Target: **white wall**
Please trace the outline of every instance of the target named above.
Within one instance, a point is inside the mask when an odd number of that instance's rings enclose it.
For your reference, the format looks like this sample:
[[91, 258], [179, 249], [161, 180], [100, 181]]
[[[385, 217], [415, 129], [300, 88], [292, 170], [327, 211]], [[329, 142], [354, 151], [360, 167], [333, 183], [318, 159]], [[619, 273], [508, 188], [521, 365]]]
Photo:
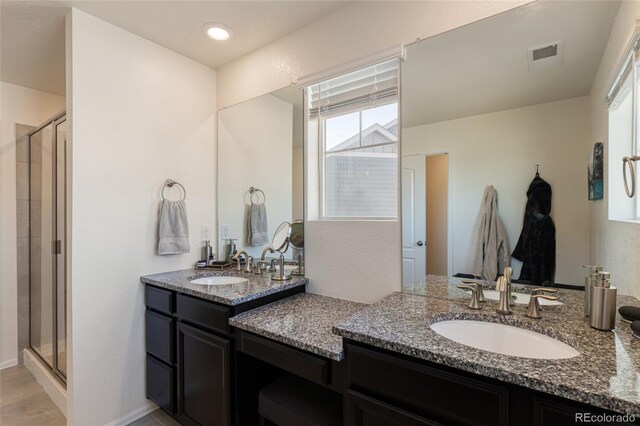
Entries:
[[[418, 38], [429, 37], [512, 8], [528, 2], [514, 1], [468, 1], [454, 2], [440, 1], [418, 2], [357, 2], [292, 34], [227, 64], [218, 70], [218, 103], [222, 108], [282, 88], [303, 77], [328, 70], [401, 43], [412, 43]], [[393, 291], [401, 290], [401, 257], [400, 228], [398, 220], [374, 222], [306, 222], [305, 227], [306, 272], [311, 281], [308, 290], [312, 292], [364, 302], [373, 302]], [[380, 22], [384, 22], [384, 31], [380, 30]]]
[[[551, 184], [553, 193], [551, 214], [556, 226], [556, 283], [583, 285], [584, 270], [580, 267], [589, 260], [589, 203], [587, 199], [586, 168], [588, 152], [584, 147], [584, 141], [589, 138], [589, 128], [582, 123], [588, 122], [589, 110], [589, 97], [576, 98], [403, 129], [403, 155], [423, 153], [449, 152], [451, 165], [453, 273], [472, 273], [476, 232], [484, 188], [491, 184], [497, 189], [499, 212], [507, 233], [511, 252], [515, 247], [522, 228], [527, 189], [535, 174], [536, 164], [540, 164], [540, 176]], [[520, 275], [521, 263], [513, 258], [514, 278]]]
[[[254, 257], [259, 257], [265, 247], [269, 245], [275, 231], [281, 222], [292, 222], [292, 195], [293, 105], [271, 95], [264, 95], [218, 112], [218, 155], [221, 160], [218, 166], [218, 220], [220, 225], [224, 224], [231, 225], [232, 236], [239, 239], [238, 245]], [[246, 223], [250, 200], [249, 188], [253, 186], [264, 191], [268, 220], [269, 244], [252, 248], [247, 242], [247, 230]], [[257, 202], [263, 202], [263, 195], [257, 192], [252, 198]], [[221, 240], [218, 253], [224, 253]]]
[[1, 179], [1, 195], [0, 199], [1, 223], [0, 269], [1, 273], [1, 315], [0, 368], [15, 365], [18, 355], [17, 329], [18, 325], [17, 308], [17, 273], [16, 210], [16, 158], [15, 123], [37, 126], [53, 115], [65, 108], [65, 98], [47, 93], [2, 82], [0, 86], [0, 95], [1, 159], [0, 163]]
[[[200, 224], [216, 224], [216, 73], [207, 67], [73, 8], [67, 18], [67, 81], [70, 123], [72, 188], [72, 244], [73, 260], [70, 274], [71, 312], [71, 362], [68, 380], [68, 422], [77, 425], [117, 423], [124, 424], [153, 407], [145, 398], [144, 292], [139, 280], [140, 275], [191, 267], [200, 253]], [[182, 255], [156, 256], [158, 216], [161, 186], [169, 176], [184, 185], [188, 193], [186, 201], [189, 216], [191, 253]]]
[[[610, 158], [608, 150], [608, 116], [607, 107], [603, 100], [610, 83], [614, 76], [615, 70], [635, 29], [636, 19], [640, 19], [640, 1], [624, 1], [620, 8], [614, 27], [611, 32], [605, 53], [602, 59], [597, 76], [591, 91], [591, 137], [586, 141], [587, 149], [592, 149], [595, 142], [605, 142], [604, 170], [605, 186], [604, 200], [591, 203], [591, 263], [603, 265], [612, 275], [612, 285], [617, 286], [620, 293], [640, 297], [640, 267], [637, 262], [638, 253], [640, 253], [640, 224], [610, 221], [607, 214], [608, 196], [608, 167], [621, 168], [621, 158]], [[623, 185], [621, 180], [618, 184]]]

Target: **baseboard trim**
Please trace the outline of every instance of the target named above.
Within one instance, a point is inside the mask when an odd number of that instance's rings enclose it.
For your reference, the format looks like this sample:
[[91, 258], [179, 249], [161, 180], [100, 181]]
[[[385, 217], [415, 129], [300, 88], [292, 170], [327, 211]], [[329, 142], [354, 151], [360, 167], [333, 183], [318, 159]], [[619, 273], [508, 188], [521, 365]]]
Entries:
[[150, 401], [147, 401], [145, 405], [139, 408], [120, 418], [106, 424], [106, 426], [126, 426], [155, 411], [160, 408], [158, 406]]
[[12, 359], [4, 361], [0, 363], [0, 370], [2, 370], [8, 368], [13, 367], [18, 365], [18, 359], [16, 358], [14, 359]]
[[34, 376], [38, 382], [66, 418], [67, 393], [65, 388], [47, 367], [43, 365], [38, 356], [29, 349], [24, 349], [23, 353], [24, 365]]

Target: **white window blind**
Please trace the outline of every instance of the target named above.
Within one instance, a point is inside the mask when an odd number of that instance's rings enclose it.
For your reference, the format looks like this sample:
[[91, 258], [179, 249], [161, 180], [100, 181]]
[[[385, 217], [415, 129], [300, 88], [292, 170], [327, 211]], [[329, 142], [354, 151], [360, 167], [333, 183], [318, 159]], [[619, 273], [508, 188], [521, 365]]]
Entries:
[[309, 86], [308, 90], [309, 112], [311, 116], [318, 114], [324, 117], [343, 114], [360, 109], [364, 107], [393, 102], [397, 98], [398, 90], [398, 60], [394, 59], [337, 77]]

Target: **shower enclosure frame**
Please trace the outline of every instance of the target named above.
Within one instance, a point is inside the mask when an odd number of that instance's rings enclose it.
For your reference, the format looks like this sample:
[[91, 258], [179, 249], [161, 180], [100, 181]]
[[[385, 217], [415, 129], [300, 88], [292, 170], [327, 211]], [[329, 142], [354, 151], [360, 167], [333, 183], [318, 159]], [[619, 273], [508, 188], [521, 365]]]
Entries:
[[[41, 362], [66, 386], [66, 374], [59, 369], [59, 340], [58, 332], [59, 328], [58, 294], [59, 288], [57, 256], [63, 256], [64, 265], [64, 294], [65, 344], [68, 340], [66, 325], [67, 289], [68, 275], [66, 266], [68, 245], [66, 236], [67, 226], [66, 222], [67, 214], [67, 189], [60, 200], [58, 196], [58, 180], [59, 176], [58, 163], [58, 126], [67, 121], [65, 109], [52, 117], [28, 133], [28, 163], [29, 183], [28, 187], [29, 197], [29, 212], [28, 216], [29, 230], [29, 241], [31, 242], [33, 229], [32, 224], [31, 204], [32, 200], [32, 137], [49, 126], [52, 126], [52, 151], [55, 155], [52, 168], [52, 204], [56, 206], [52, 211], [51, 271], [52, 277], [52, 360], [51, 365], [32, 343], [32, 250], [31, 243], [29, 245], [28, 263], [29, 267], [29, 347]], [[63, 230], [59, 232], [58, 225], [58, 206], [62, 203], [65, 220]], [[65, 142], [64, 151], [65, 167], [62, 171], [66, 189], [67, 174], [67, 147]], [[65, 242], [64, 253], [62, 250], [60, 237], [61, 233]]]

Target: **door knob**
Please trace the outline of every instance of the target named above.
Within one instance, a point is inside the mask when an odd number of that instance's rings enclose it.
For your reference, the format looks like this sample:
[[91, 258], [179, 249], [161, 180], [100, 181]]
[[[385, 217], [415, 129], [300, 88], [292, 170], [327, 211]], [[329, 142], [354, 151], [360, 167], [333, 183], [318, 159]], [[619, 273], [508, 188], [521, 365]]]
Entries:
[[422, 246], [424, 245], [424, 242], [420, 240], [420, 241], [417, 242], [417, 245], [421, 247]]

